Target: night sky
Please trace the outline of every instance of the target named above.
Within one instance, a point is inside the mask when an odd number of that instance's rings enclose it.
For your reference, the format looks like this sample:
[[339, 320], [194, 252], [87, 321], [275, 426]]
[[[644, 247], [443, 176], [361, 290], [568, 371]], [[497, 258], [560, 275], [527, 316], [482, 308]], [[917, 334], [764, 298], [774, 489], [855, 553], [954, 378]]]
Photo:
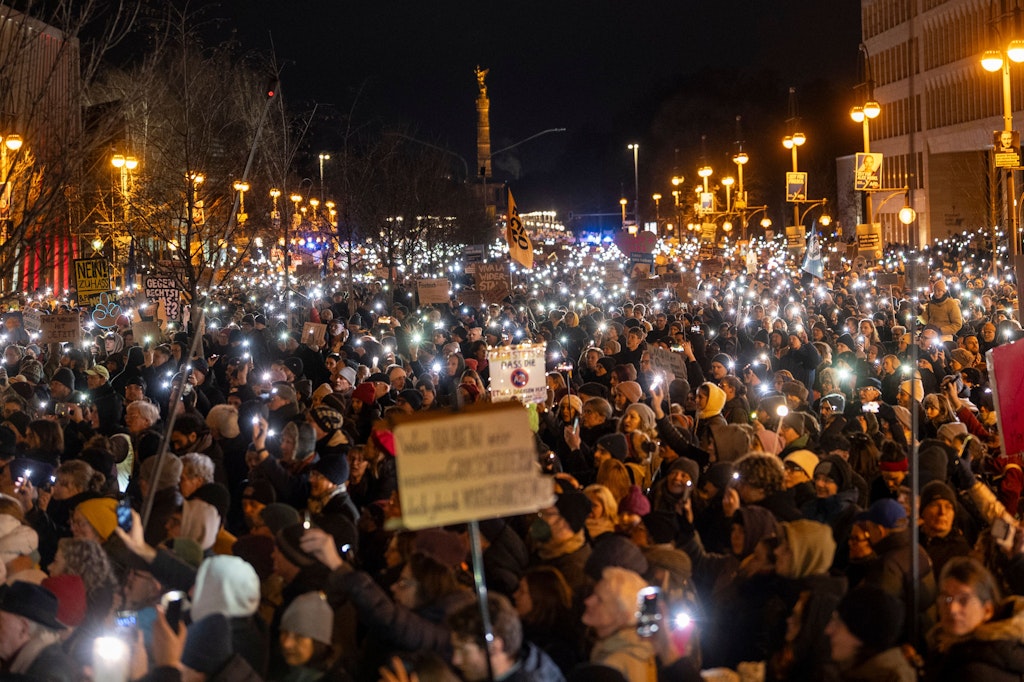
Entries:
[[[566, 127], [568, 132], [541, 137], [494, 161], [497, 179], [511, 179], [527, 202], [555, 204], [560, 211], [616, 210], [620, 192], [632, 196], [632, 157], [625, 144], [641, 142], [641, 195], [649, 195], [676, 167], [689, 178], [700, 163], [701, 135], [708, 135], [706, 160], [713, 164], [732, 157], [736, 114], [742, 114], [752, 187], [758, 183], [757, 159], [764, 161], [760, 175], [774, 176], [789, 160], [778, 139], [785, 131], [788, 86], [796, 85], [810, 152], [815, 141], [820, 144], [813, 160], [827, 173], [836, 155], [855, 151], [858, 130], [831, 118], [846, 115], [857, 74], [857, 48], [860, 32], [859, 0], [718, 0], [714, 2], [525, 0], [504, 3], [437, 0], [433, 2], [228, 0], [219, 6], [246, 48], [267, 53], [272, 45], [283, 69], [281, 90], [289, 107], [301, 110], [313, 102], [362, 123], [403, 126], [415, 137], [453, 150], [475, 166], [475, 65], [490, 69], [492, 148], [497, 150], [547, 128]], [[329, 151], [333, 131], [314, 122], [306, 152]], [[523, 210], [552, 207], [523, 205]]]

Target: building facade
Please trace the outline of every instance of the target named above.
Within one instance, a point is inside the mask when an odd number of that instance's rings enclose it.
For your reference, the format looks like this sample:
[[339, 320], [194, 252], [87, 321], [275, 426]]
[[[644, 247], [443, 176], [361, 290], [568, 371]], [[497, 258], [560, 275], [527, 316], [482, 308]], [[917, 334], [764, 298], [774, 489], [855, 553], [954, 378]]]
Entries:
[[[870, 122], [871, 151], [885, 154], [880, 186], [887, 188], [909, 188], [910, 202], [919, 217], [908, 229], [895, 219], [903, 201], [889, 201], [879, 213], [888, 241], [922, 244], [967, 230], [1006, 224], [1000, 213], [1001, 176], [992, 167], [993, 131], [1002, 130], [1002, 76], [985, 71], [980, 62], [983, 52], [1009, 40], [1002, 19], [1006, 4], [1015, 4], [1017, 0], [862, 0], [862, 39], [868, 53], [867, 79], [874, 84], [874, 98], [882, 105], [881, 115]], [[1013, 65], [1010, 76], [1015, 128], [1024, 121], [1018, 114], [1024, 107], [1024, 65]], [[884, 196], [876, 196], [875, 211]]]

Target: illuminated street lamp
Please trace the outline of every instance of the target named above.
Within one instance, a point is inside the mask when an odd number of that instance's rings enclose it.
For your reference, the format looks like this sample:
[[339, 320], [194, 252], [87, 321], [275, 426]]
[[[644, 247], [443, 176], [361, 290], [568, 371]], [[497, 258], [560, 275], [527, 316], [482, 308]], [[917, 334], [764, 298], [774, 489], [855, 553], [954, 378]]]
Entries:
[[726, 213], [731, 212], [731, 188], [736, 181], [731, 176], [727, 176], [721, 179], [721, 183], [726, 189]]
[[[792, 172], [798, 173], [798, 148], [805, 144], [806, 140], [805, 134], [801, 132], [796, 132], [791, 135], [788, 135], [783, 138], [782, 143], [785, 148], [791, 150], [792, 162]], [[799, 203], [794, 202], [794, 224], [799, 226]]]
[[[994, 49], [986, 50], [981, 59], [981, 65], [986, 71], [993, 72], [1002, 71], [1003, 132], [1013, 132], [1013, 116], [1011, 92], [1010, 62], [1019, 63], [1024, 62], [1024, 40], [1015, 39], [1010, 41], [1005, 51], [1005, 60], [1003, 51]], [[1019, 253], [1019, 235], [1014, 206], [1016, 196], [1014, 169], [1006, 168], [1006, 216], [1009, 238], [1009, 254], [1011, 258]]]
[[623, 197], [619, 202], [621, 207], [622, 221], [622, 226], [624, 230], [626, 223], [626, 208], [628, 203], [627, 199]]
[[301, 223], [301, 215], [299, 206], [303, 199], [301, 194], [296, 193], [289, 196], [294, 205], [293, 223], [297, 228]]
[[662, 199], [662, 195], [659, 193], [655, 193], [651, 196], [655, 203], [656, 211], [656, 224], [660, 231], [660, 200]]
[[273, 205], [272, 203], [271, 222], [280, 222], [280, 214], [278, 210], [278, 200], [282, 193], [280, 189], [276, 188], [269, 189], [269, 194], [272, 198]]
[[247, 215], [245, 211], [244, 200], [245, 192], [249, 191], [250, 186], [247, 182], [241, 181], [236, 181], [233, 183], [233, 187], [239, 194], [239, 212], [237, 219], [238, 224], [243, 224], [247, 219]]

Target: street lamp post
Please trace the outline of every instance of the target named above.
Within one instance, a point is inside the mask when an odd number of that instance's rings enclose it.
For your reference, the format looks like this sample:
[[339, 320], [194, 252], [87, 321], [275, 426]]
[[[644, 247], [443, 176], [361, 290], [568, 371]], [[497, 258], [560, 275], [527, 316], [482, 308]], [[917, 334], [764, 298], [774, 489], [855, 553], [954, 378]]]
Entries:
[[331, 155], [324, 153], [318, 154], [319, 162], [320, 195], [320, 201], [324, 201], [324, 162], [331, 159]]
[[625, 229], [626, 223], [626, 210], [628, 202], [626, 198], [624, 197], [619, 200], [621, 208], [622, 229]]
[[639, 229], [641, 222], [639, 211], [639, 194], [638, 171], [638, 161], [639, 143], [632, 143], [627, 146], [627, 149], [632, 151], [633, 155], [634, 175], [635, 202], [634, 207], [634, 219]]
[[[1013, 118], [1011, 92], [1010, 62], [1020, 63], [1024, 61], [1024, 40], [1015, 39], [1010, 42], [1004, 54], [1002, 50], [986, 50], [980, 62], [986, 71], [993, 72], [1002, 71], [1003, 132], [1013, 133]], [[1015, 176], [1012, 168], [1006, 168], [1005, 206], [1009, 240], [1009, 256], [1012, 258], [1020, 252], [1018, 227], [1016, 219], [1014, 203], [1016, 199]]]
[[245, 211], [244, 200], [245, 193], [250, 189], [249, 183], [242, 181], [236, 181], [233, 183], [233, 187], [239, 194], [239, 212], [237, 218], [237, 222], [240, 226], [245, 223], [247, 219], [247, 215]]
[[727, 176], [721, 179], [721, 183], [726, 189], [726, 213], [731, 213], [732, 207], [731, 188], [736, 181], [731, 176]]
[[[791, 135], [784, 137], [782, 143], [785, 148], [791, 150], [792, 162], [792, 173], [798, 173], [798, 148], [806, 142], [806, 137], [804, 133], [800, 132], [796, 132]], [[800, 215], [799, 202], [794, 202], [794, 225], [800, 226]]]
[[[862, 105], [857, 105], [851, 108], [850, 116], [853, 121], [862, 124], [864, 154], [870, 154], [870, 121], [878, 117], [881, 112], [881, 107], [874, 97], [873, 88], [874, 84], [870, 69], [870, 59], [866, 46], [862, 43], [859, 47], [864, 70], [864, 82], [860, 87], [866, 89], [865, 98]], [[870, 188], [864, 190], [865, 221], [871, 224], [873, 219], [872, 194]]]
[[651, 196], [655, 203], [656, 215], [656, 234], [660, 234], [660, 200], [662, 199], [662, 195], [659, 193], [655, 193]]

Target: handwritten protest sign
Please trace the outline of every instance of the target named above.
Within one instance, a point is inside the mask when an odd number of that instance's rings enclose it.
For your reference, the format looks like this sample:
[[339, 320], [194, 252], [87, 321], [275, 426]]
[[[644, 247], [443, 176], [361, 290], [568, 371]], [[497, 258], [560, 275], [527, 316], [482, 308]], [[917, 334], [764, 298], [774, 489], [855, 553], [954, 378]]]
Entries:
[[489, 302], [500, 302], [510, 293], [510, 279], [508, 263], [498, 262], [491, 263], [477, 263], [475, 277], [477, 290], [481, 292], [485, 300]]
[[449, 301], [449, 291], [452, 287], [448, 279], [419, 279], [417, 283], [417, 287], [420, 305], [441, 304], [447, 304]]
[[154, 303], [163, 302], [163, 311], [168, 321], [178, 321], [181, 312], [180, 308], [181, 292], [177, 281], [172, 277], [150, 275], [144, 278], [144, 293], [147, 299]]
[[488, 359], [490, 370], [490, 389], [493, 400], [506, 400], [517, 399], [525, 404], [543, 402], [547, 396], [545, 354], [546, 344], [510, 347], [488, 348]]
[[94, 305], [99, 299], [100, 295], [111, 290], [109, 262], [104, 258], [74, 259], [75, 281], [79, 305]]
[[82, 332], [79, 315], [74, 313], [41, 316], [40, 321], [40, 343], [58, 343], [67, 342], [74, 343], [80, 340]]
[[40, 310], [32, 308], [26, 308], [22, 313], [22, 320], [25, 331], [34, 339], [41, 331], [41, 322], [42, 314]]
[[554, 504], [553, 480], [543, 475], [537, 465], [537, 449], [526, 409], [516, 403], [500, 403], [470, 408], [454, 414], [424, 414], [397, 420], [394, 429], [398, 485], [401, 501], [403, 526], [413, 530], [482, 519], [529, 513]]

